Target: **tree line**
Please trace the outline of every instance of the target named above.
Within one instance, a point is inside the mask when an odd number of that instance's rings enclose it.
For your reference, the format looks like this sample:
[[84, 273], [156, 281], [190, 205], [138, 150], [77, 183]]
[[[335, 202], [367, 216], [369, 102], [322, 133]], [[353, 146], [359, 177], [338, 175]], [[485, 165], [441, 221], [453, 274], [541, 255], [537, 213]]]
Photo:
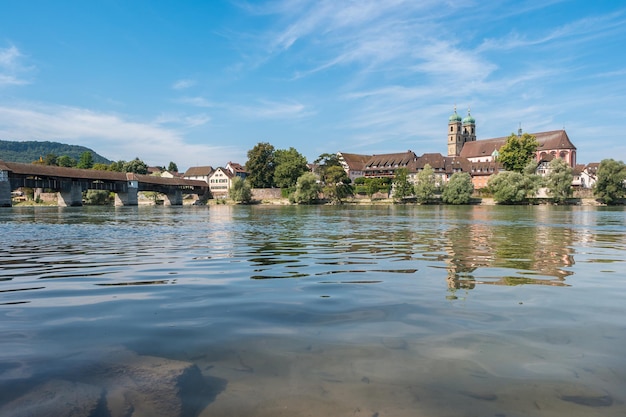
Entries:
[[230, 194], [232, 199], [239, 202], [251, 202], [250, 188], [281, 188], [293, 203], [309, 204], [318, 201], [322, 192], [324, 197], [334, 203], [339, 203], [353, 192], [351, 183], [336, 154], [325, 153], [319, 156], [313, 163], [313, 172], [309, 166], [305, 157], [294, 148], [276, 150], [273, 145], [266, 142], [261, 142], [247, 152], [248, 159], [245, 165], [248, 175], [245, 181], [238, 177], [234, 179]]
[[[471, 177], [468, 173], [455, 172], [445, 184], [439, 180], [432, 167], [427, 164], [410, 182], [408, 170], [403, 168], [397, 170], [393, 178], [356, 178], [353, 185], [335, 154], [324, 153], [313, 162], [313, 171], [307, 164], [306, 158], [292, 147], [286, 150], [277, 150], [269, 143], [263, 141], [247, 152], [246, 169], [249, 173], [247, 179], [235, 178], [230, 197], [237, 202], [251, 202], [251, 188], [282, 188], [292, 203], [309, 204], [317, 202], [321, 196], [333, 203], [341, 203], [343, 199], [356, 193], [366, 194], [371, 198], [378, 192], [385, 192], [397, 202], [415, 201], [424, 204], [440, 201], [447, 204], [467, 204], [471, 201], [474, 189]], [[527, 202], [536, 196], [541, 188], [545, 189], [551, 201], [557, 204], [566, 203], [573, 195], [573, 170], [563, 159], [555, 158], [549, 162], [546, 176], [538, 175], [535, 157], [538, 144], [534, 136], [526, 133], [520, 136], [512, 133], [500, 149], [497, 161], [501, 163], [503, 170], [490, 177], [486, 192], [492, 195], [496, 202], [502, 204], [518, 204]], [[622, 161], [607, 159], [600, 163], [593, 191], [595, 197], [606, 204], [617, 204], [626, 196], [626, 167]]]
[[[537, 164], [535, 160], [535, 155], [538, 145], [535, 137], [527, 133], [521, 136], [511, 134], [500, 150], [498, 158], [505, 170], [491, 177], [488, 182], [488, 191], [492, 193], [495, 201], [504, 204], [517, 204], [525, 202], [536, 196], [539, 188], [545, 188], [550, 199], [557, 204], [563, 204], [573, 196], [572, 182], [574, 178], [573, 170], [563, 159], [555, 157], [548, 164], [548, 172], [546, 176], [541, 176], [536, 173]], [[604, 159], [599, 166], [596, 181], [592, 188], [594, 197], [608, 205], [619, 203], [626, 195], [626, 166], [624, 162], [611, 159]]]
[[[58, 156], [54, 153], [50, 153], [43, 157], [33, 163], [51, 166], [68, 167], [72, 168], [101, 170], [105, 171], [126, 172], [130, 172], [138, 174], [148, 174], [148, 165], [143, 161], [137, 157], [130, 161], [119, 160], [115, 162], [105, 163], [95, 162], [94, 155], [89, 151], [83, 151], [77, 160], [67, 155]], [[168, 166], [166, 171], [173, 172], [178, 172], [178, 168], [176, 164], [170, 161]], [[159, 168], [165, 172], [166, 168], [164, 166]]]
[[48, 154], [65, 155], [77, 161], [82, 153], [86, 151], [92, 152], [94, 161], [107, 164], [111, 162], [91, 149], [83, 146], [66, 144], [57, 142], [45, 141], [10, 141], [0, 140], [0, 159], [7, 161], [23, 163], [30, 163], [34, 161], [39, 161], [43, 156]]

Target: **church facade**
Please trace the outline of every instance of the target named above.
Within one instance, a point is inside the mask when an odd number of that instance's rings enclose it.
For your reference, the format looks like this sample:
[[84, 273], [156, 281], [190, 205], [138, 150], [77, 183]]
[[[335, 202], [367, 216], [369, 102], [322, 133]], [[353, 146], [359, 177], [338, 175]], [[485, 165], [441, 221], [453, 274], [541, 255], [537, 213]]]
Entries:
[[[508, 137], [503, 137], [479, 140], [476, 137], [476, 122], [468, 110], [468, 116], [462, 119], [457, 113], [455, 108], [454, 112], [449, 118], [447, 139], [448, 143], [448, 156], [459, 156], [467, 159], [473, 163], [486, 163], [497, 162], [500, 148], [506, 143]], [[576, 166], [577, 151], [564, 129], [554, 131], [531, 133], [536, 139], [538, 143], [535, 160], [539, 163], [561, 157], [572, 168]], [[518, 131], [518, 136], [522, 135], [521, 127]]]

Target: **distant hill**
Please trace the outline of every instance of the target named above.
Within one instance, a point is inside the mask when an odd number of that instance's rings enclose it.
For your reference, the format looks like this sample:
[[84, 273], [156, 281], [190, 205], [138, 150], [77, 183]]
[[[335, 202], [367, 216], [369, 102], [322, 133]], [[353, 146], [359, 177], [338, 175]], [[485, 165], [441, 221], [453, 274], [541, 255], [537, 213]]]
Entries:
[[100, 163], [109, 164], [113, 161], [108, 160], [89, 148], [81, 146], [65, 144], [57, 142], [43, 141], [8, 141], [0, 140], [0, 160], [12, 162], [31, 163], [40, 159], [40, 157], [44, 158], [49, 154], [55, 154], [57, 157], [66, 155], [78, 161], [82, 153], [87, 151], [92, 153], [94, 163]]

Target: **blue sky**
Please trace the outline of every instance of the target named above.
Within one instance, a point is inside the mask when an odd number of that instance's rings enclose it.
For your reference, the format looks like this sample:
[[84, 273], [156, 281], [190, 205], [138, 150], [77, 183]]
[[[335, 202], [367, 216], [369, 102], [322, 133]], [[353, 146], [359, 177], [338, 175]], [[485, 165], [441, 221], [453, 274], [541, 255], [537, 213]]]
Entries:
[[369, 154], [407, 151], [446, 153], [447, 121], [456, 104], [463, 117], [469, 108], [476, 119], [478, 139], [506, 136], [521, 127], [528, 132], [565, 129], [578, 150], [579, 164], [610, 158], [626, 161], [626, 3], [597, 1], [366, 0], [206, 1], [48, 0], [4, 1], [0, 2], [0, 140], [50, 140], [86, 146], [112, 160], [140, 158], [150, 165], [166, 165], [172, 160], [182, 170], [195, 165], [223, 166], [229, 161], [245, 163], [247, 151], [260, 142], [269, 142], [277, 149], [295, 148], [312, 161], [322, 153], [338, 151]]

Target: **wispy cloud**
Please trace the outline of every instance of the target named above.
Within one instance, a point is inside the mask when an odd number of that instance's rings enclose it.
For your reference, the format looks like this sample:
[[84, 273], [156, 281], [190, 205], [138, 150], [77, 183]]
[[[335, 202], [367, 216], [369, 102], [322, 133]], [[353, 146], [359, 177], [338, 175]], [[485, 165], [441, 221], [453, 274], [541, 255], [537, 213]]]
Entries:
[[486, 39], [476, 48], [476, 52], [480, 52], [498, 50], [514, 50], [533, 46], [551, 44], [562, 48], [565, 41], [574, 42], [585, 42], [600, 37], [613, 36], [613, 31], [618, 30], [625, 31], [626, 19], [623, 12], [616, 12], [605, 15], [582, 18], [558, 27], [554, 28], [544, 33], [532, 31], [532, 36], [515, 32], [511, 32], [501, 38], [490, 38]]
[[172, 85], [172, 89], [177, 90], [182, 90], [187, 89], [195, 85], [197, 81], [190, 79], [182, 79], [175, 81]]
[[[177, 160], [220, 163], [224, 160], [237, 159], [243, 152], [233, 147], [188, 144], [181, 129], [166, 128], [156, 122], [148, 123], [131, 120], [128, 116], [94, 111], [88, 109], [65, 106], [35, 105], [21, 105], [19, 106], [0, 106], [0, 137], [10, 140], [56, 140], [69, 143], [77, 143], [90, 147], [107, 158], [128, 160], [138, 156], [150, 164], [162, 164], [166, 161]], [[187, 128], [207, 123], [208, 115], [193, 115], [178, 118]]]
[[187, 114], [161, 113], [152, 123], [159, 126], [170, 126], [173, 128], [192, 128], [204, 125], [211, 121], [211, 117], [205, 113], [189, 115]]
[[214, 104], [210, 102], [210, 101], [203, 97], [184, 97], [174, 100], [179, 103], [193, 106], [198, 107], [212, 107], [215, 105]]
[[304, 105], [294, 101], [285, 101], [281, 102], [266, 100], [258, 100], [256, 105], [235, 105], [229, 106], [231, 109], [242, 116], [249, 118], [264, 119], [289, 119], [306, 117], [311, 115], [314, 113]]
[[23, 65], [24, 57], [17, 47], [12, 45], [6, 48], [0, 48], [0, 87], [4, 86], [29, 84], [31, 82], [25, 78], [26, 74], [32, 71], [34, 67], [27, 67]]

